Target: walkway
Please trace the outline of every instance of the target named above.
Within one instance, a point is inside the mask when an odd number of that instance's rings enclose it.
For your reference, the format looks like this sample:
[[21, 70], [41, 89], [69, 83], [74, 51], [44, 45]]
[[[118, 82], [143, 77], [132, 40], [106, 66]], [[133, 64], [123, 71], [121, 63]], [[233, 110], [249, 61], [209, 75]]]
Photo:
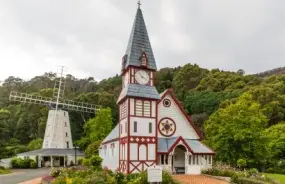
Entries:
[[174, 178], [176, 178], [176, 179], [184, 184], [229, 184], [229, 183], [225, 181], [212, 178], [207, 176], [199, 175], [175, 175]]
[[0, 184], [16, 184], [30, 180], [44, 176], [48, 175], [50, 170], [50, 168], [40, 168], [38, 169], [22, 169], [12, 170], [12, 173], [10, 174], [0, 175]]

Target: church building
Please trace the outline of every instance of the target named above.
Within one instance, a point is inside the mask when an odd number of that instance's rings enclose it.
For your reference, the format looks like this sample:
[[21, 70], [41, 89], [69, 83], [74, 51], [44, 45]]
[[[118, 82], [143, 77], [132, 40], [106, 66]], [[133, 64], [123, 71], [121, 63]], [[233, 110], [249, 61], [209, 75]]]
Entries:
[[170, 88], [160, 94], [158, 92], [154, 85], [154, 77], [157, 67], [140, 5], [139, 4], [128, 44], [126, 52], [122, 59], [122, 66], [121, 70], [122, 82], [122, 90], [117, 102], [119, 109], [119, 122], [101, 144], [99, 152], [100, 156], [103, 160], [102, 166], [114, 170], [119, 170], [125, 173], [134, 173], [146, 170], [149, 166], [158, 165], [164, 169], [174, 173], [200, 174], [202, 169], [212, 168], [212, 162], [215, 152], [206, 146], [200, 141], [201, 137], [198, 130], [177, 99]]

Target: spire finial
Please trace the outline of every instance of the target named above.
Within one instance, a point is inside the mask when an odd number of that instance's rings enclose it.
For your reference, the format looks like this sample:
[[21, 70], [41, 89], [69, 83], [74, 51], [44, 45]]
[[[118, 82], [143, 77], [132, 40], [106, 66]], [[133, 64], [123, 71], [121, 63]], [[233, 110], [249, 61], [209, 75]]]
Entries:
[[138, 0], [138, 4], [137, 2], [138, 6], [138, 8], [140, 8], [141, 4], [140, 0]]

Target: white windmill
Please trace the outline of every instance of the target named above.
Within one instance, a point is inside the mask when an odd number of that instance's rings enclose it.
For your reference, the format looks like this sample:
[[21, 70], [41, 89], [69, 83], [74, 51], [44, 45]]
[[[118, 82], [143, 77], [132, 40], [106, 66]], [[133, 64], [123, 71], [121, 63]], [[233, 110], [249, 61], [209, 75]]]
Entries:
[[65, 88], [66, 74], [66, 67], [61, 66], [57, 74], [60, 74], [55, 79], [54, 94], [54, 98], [43, 97], [29, 94], [12, 91], [9, 98], [12, 101], [18, 101], [18, 102], [35, 104], [46, 105], [50, 106], [52, 108], [49, 112], [47, 121], [42, 149], [53, 149], [51, 148], [64, 149], [73, 148], [72, 136], [70, 126], [69, 115], [67, 110], [83, 112], [92, 113], [96, 113], [96, 111], [100, 110], [100, 106], [97, 105], [78, 102], [68, 100], [64, 100], [63, 97]]

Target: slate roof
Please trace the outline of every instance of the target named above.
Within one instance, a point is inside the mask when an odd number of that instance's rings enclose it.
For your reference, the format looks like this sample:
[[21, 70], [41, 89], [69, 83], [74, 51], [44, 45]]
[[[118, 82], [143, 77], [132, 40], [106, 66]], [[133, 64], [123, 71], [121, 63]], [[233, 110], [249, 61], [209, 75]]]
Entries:
[[[206, 154], [213, 154], [214, 152], [203, 144], [198, 140], [190, 139], [184, 139], [187, 144], [189, 147], [194, 153], [201, 154], [205, 153]], [[178, 138], [179, 137], [174, 137], [170, 138], [158, 138], [158, 152], [169, 152], [170, 147], [171, 148]]]
[[[75, 155], [75, 150], [73, 149], [63, 149], [55, 148], [52, 148], [48, 149], [43, 149], [35, 150], [18, 154], [16, 155], [19, 156], [35, 156], [39, 155], [44, 156], [62, 156], [71, 155]], [[84, 153], [81, 151], [77, 149], [76, 151], [76, 155], [80, 156], [84, 156]]]
[[115, 127], [109, 134], [102, 142], [103, 143], [107, 142], [108, 141], [113, 140], [117, 138], [119, 138], [119, 122]]
[[153, 86], [146, 85], [134, 84], [127, 84], [129, 85], [122, 90], [117, 102], [121, 101], [124, 97], [128, 96], [137, 97], [147, 98], [154, 99], [160, 99], [159, 93], [158, 93], [156, 88]]
[[131, 65], [132, 66], [139, 66], [141, 65], [140, 60], [140, 58], [142, 54], [142, 50], [143, 48], [147, 56], [148, 61], [147, 68], [155, 70], [157, 69], [154, 56], [151, 45], [149, 39], [148, 34], [144, 20], [142, 12], [140, 8], [138, 8], [132, 29], [127, 48], [125, 56], [126, 57], [126, 61], [125, 68], [126, 68]]

